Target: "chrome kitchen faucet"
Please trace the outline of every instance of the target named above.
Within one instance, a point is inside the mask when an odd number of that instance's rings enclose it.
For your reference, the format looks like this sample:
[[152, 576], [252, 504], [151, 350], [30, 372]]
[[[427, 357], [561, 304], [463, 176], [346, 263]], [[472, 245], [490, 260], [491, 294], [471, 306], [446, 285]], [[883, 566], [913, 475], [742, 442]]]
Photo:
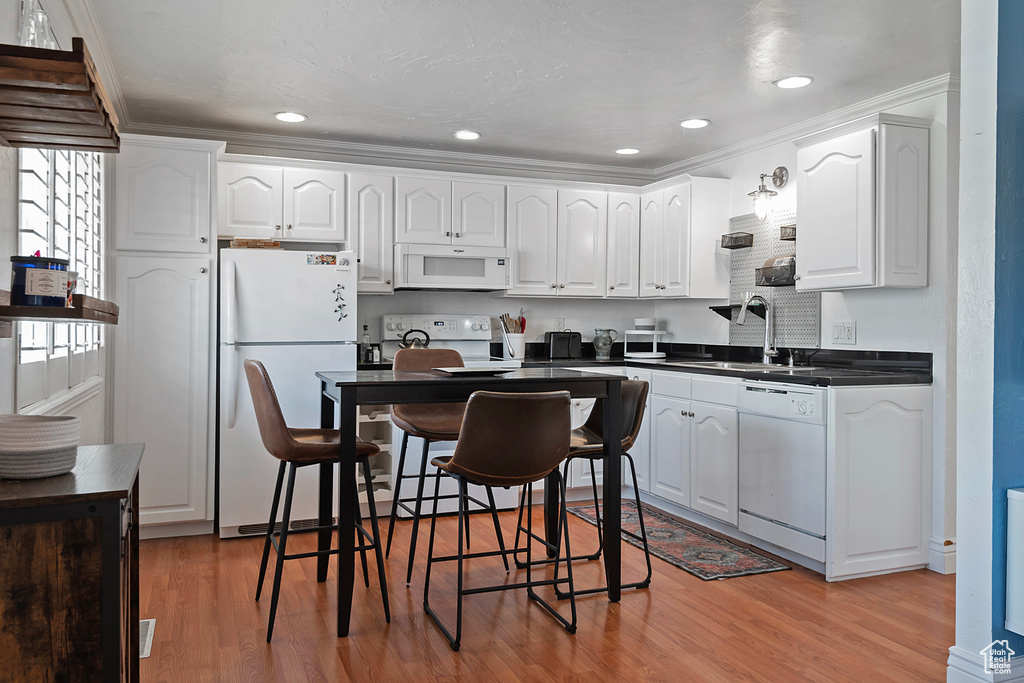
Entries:
[[763, 306], [765, 310], [765, 333], [762, 362], [765, 364], [770, 364], [773, 358], [780, 354], [775, 347], [774, 313], [773, 308], [763, 296], [757, 294], [753, 294], [746, 299], [742, 305], [736, 322], [740, 325], [744, 324], [747, 311], [749, 304], [754, 301], [760, 302]]

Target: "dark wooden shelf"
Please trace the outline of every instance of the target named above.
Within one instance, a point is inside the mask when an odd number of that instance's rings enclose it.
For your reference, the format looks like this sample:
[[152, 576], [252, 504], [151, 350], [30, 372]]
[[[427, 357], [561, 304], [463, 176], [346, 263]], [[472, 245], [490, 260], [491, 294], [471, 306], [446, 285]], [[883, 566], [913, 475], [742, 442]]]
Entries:
[[72, 39], [72, 50], [66, 51], [0, 44], [0, 145], [15, 147], [32, 147], [115, 153], [119, 151], [118, 119], [82, 39], [77, 37]]
[[[119, 309], [117, 305], [111, 302], [80, 295], [73, 295], [74, 308], [58, 307], [18, 306], [8, 305], [10, 295], [8, 291], [0, 290], [0, 322], [26, 321], [41, 322], [63, 321], [72, 322], [91, 322], [116, 325], [118, 321]], [[5, 336], [0, 327], [0, 337]]]
[[[733, 305], [715, 306], [709, 306], [710, 309], [728, 320], [732, 320], [732, 311], [741, 308], [741, 304], [731, 304]], [[760, 318], [765, 319], [765, 307], [758, 303], [754, 303], [748, 307], [748, 311]]]

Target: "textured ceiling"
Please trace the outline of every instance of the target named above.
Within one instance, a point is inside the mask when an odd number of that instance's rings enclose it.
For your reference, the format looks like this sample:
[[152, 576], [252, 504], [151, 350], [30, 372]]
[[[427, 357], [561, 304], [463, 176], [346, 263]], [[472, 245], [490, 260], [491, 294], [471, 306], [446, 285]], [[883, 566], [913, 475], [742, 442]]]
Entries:
[[[126, 128], [179, 127], [496, 155], [552, 161], [652, 169], [705, 154], [925, 79], [959, 71], [959, 1], [941, 0], [225, 0], [90, 0], [124, 101]], [[817, 80], [807, 89], [783, 91], [771, 81], [789, 74], [810, 74]], [[271, 115], [282, 110], [300, 111], [310, 118], [297, 126], [277, 122]], [[687, 117], [711, 118], [712, 126], [695, 132], [677, 125]], [[450, 134], [461, 127], [479, 131], [484, 137], [473, 143], [454, 140]], [[631, 158], [613, 154], [620, 147], [637, 147], [643, 152]]]

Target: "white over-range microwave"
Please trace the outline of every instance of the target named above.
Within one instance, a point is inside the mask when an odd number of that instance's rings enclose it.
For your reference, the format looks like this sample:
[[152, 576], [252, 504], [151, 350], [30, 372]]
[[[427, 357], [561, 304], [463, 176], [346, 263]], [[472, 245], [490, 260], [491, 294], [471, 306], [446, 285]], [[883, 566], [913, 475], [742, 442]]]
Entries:
[[504, 248], [488, 247], [461, 247], [442, 245], [399, 244], [395, 246], [396, 288], [420, 289], [506, 290], [506, 280], [509, 261]]

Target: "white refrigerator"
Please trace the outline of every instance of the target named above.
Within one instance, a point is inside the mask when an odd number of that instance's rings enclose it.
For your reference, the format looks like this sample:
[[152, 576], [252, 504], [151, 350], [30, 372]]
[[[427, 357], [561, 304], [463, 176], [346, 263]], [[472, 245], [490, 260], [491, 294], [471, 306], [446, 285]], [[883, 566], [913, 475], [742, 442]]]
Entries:
[[[356, 329], [356, 254], [347, 252], [223, 249], [221, 253], [220, 283], [219, 444], [219, 528], [221, 537], [248, 536], [266, 532], [279, 463], [262, 444], [243, 365], [246, 358], [261, 361], [267, 369], [289, 427], [320, 427], [320, 384], [314, 372], [324, 370], [355, 370], [357, 362]], [[317, 518], [317, 467], [298, 470], [291, 518], [293, 522]]]

